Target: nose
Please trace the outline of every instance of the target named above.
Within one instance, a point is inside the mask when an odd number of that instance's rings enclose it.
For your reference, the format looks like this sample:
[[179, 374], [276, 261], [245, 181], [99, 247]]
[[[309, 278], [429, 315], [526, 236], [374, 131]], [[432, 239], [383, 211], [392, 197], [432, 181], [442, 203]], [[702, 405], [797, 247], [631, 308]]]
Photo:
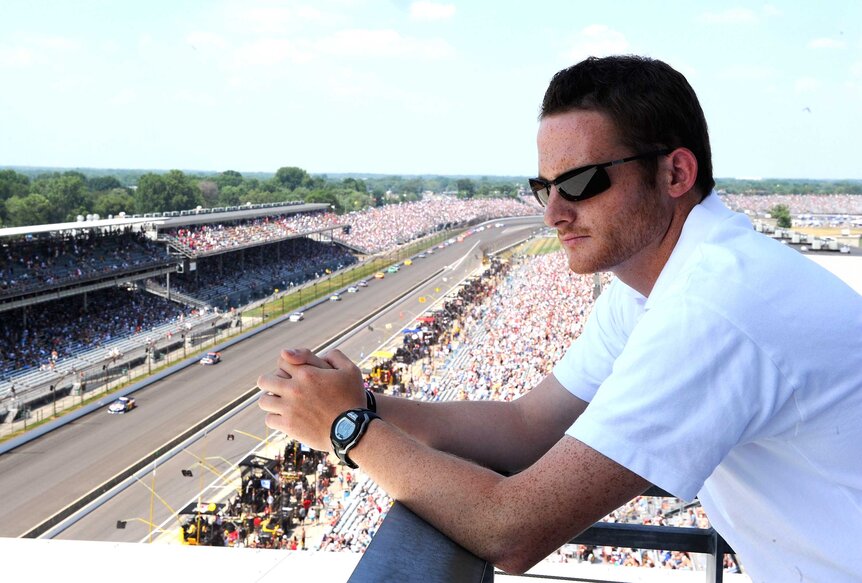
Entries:
[[574, 221], [574, 204], [567, 201], [560, 196], [556, 185], [552, 185], [547, 203], [544, 209], [543, 218], [544, 223], [549, 227], [554, 228], [563, 223]]

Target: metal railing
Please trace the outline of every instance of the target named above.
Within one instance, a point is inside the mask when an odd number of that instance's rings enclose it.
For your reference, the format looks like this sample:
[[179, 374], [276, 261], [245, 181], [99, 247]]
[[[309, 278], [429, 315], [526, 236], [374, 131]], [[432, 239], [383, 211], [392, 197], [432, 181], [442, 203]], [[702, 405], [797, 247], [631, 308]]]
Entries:
[[[493, 583], [495, 570], [490, 563], [474, 555], [444, 535], [397, 501], [390, 510], [349, 579], [349, 583], [368, 583], [386, 581], [397, 581], [401, 583]], [[576, 544], [642, 549], [702, 553], [707, 557], [704, 579], [707, 583], [722, 583], [724, 554], [733, 554], [733, 550], [713, 528], [708, 529], [599, 522], [569, 541]], [[656, 489], [652, 489], [644, 495], [663, 496], [668, 494]], [[567, 580], [555, 575], [554, 579]], [[568, 580], [582, 580], [573, 577]]]

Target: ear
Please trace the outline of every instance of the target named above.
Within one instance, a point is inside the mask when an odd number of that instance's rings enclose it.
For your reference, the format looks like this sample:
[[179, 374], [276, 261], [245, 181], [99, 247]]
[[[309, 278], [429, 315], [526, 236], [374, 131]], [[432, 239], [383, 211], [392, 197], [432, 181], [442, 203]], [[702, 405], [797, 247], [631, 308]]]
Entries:
[[698, 165], [695, 155], [687, 148], [680, 147], [672, 151], [668, 156], [667, 160], [669, 172], [666, 175], [668, 181], [666, 185], [668, 193], [672, 198], [679, 198], [691, 191], [694, 187], [697, 179]]

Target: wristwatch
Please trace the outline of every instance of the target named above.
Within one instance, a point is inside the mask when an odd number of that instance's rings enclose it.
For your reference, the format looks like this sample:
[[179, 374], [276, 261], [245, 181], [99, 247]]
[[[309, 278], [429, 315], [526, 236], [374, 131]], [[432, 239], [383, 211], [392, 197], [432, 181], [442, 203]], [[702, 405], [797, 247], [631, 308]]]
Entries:
[[332, 424], [330, 434], [333, 450], [337, 457], [349, 467], [353, 469], [359, 467], [349, 457], [350, 450], [357, 445], [372, 420], [380, 418], [376, 413], [367, 409], [358, 408], [346, 411], [337, 416]]

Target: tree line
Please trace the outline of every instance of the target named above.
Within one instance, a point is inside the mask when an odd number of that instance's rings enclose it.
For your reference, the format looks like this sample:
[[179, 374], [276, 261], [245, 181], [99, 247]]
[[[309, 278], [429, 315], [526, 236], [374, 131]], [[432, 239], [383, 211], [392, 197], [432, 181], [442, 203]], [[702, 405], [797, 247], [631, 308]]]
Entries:
[[193, 209], [197, 207], [210, 208], [288, 201], [328, 204], [337, 214], [388, 204], [420, 200], [424, 191], [451, 192], [462, 198], [485, 197], [515, 197], [522, 185], [517, 179], [484, 177], [480, 179], [436, 176], [429, 177], [369, 176], [362, 178], [351, 176], [330, 178], [325, 175], [314, 176], [299, 167], [281, 167], [274, 174], [246, 176], [233, 170], [210, 174], [193, 174], [174, 169], [164, 173], [150, 172], [118, 171], [108, 176], [78, 170], [25, 172], [12, 169], [0, 169], [0, 227], [10, 227], [76, 221], [79, 216], [96, 215], [105, 218], [124, 212], [128, 215]]
[[[9, 227], [75, 221], [77, 217], [97, 214], [103, 218], [124, 212], [128, 215], [193, 209], [199, 206], [207, 208], [287, 201], [301, 201], [327, 204], [338, 214], [388, 204], [420, 200], [423, 192], [451, 192], [462, 198], [514, 197], [527, 189], [527, 177], [408, 176], [359, 174], [334, 176], [314, 175], [299, 167], [281, 167], [274, 173], [242, 173], [232, 170], [215, 173], [189, 173], [178, 170], [164, 172], [129, 170], [112, 170], [107, 173], [94, 169], [55, 172], [48, 169], [0, 169], [0, 227]], [[827, 181], [772, 179], [761, 180], [717, 179], [717, 188], [723, 192], [755, 195], [782, 194], [862, 194], [862, 181]]]

